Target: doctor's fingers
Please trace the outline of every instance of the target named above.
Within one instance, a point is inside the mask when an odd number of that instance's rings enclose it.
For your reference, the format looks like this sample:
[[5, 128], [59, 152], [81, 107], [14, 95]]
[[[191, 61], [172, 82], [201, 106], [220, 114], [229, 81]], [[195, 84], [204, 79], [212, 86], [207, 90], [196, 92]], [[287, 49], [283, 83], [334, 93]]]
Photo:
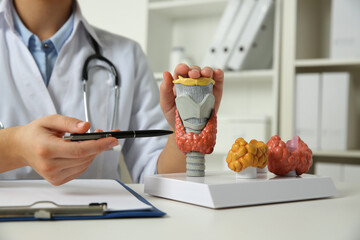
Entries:
[[160, 86], [160, 105], [164, 115], [168, 122], [169, 122], [170, 126], [174, 127], [175, 121], [175, 108], [176, 110], [175, 99], [176, 93], [173, 82], [172, 83], [173, 79], [169, 72], [164, 72], [163, 75], [164, 80], [163, 81]]
[[201, 77], [201, 68], [198, 66], [192, 65], [189, 70], [188, 75], [188, 77], [196, 79]]
[[[176, 95], [176, 94], [173, 81], [174, 80], [172, 76], [169, 72], [164, 72], [163, 75], [163, 80], [160, 86], [160, 95], [162, 95], [161, 97], [165, 97], [165, 99], [169, 99], [167, 98], [174, 99]], [[160, 97], [160, 102], [162, 100]], [[173, 99], [172, 101], [174, 101]]]
[[52, 159], [48, 161], [46, 163], [49, 170], [53, 170], [52, 171], [48, 171], [50, 174], [50, 172], [56, 174], [60, 172], [66, 171], [66, 170], [88, 164], [89, 165], [94, 160], [97, 155], [98, 154], [94, 154], [83, 158], [58, 158]]
[[[96, 129], [94, 132], [98, 133], [99, 132], [105, 132], [101, 129]], [[120, 131], [120, 129], [116, 129], [118, 128], [110, 130], [111, 132]]]
[[173, 74], [174, 79], [178, 79], [178, 77], [179, 75], [186, 78], [188, 77], [188, 72], [191, 70], [190, 67], [185, 64], [181, 63], [177, 65], [174, 71], [174, 76]]
[[65, 183], [77, 178], [78, 177], [84, 172], [86, 171], [89, 166], [90, 165], [85, 166], [77, 168], [76, 171], [73, 171], [74, 169], [69, 170], [69, 172], [67, 174], [74, 172], [75, 172], [74, 174], [67, 176], [69, 177], [64, 178], [61, 184], [65, 184]]
[[56, 158], [82, 158], [100, 154], [100, 153], [113, 147], [119, 144], [117, 139], [112, 137], [106, 137], [108, 138], [103, 138], [96, 140], [78, 141], [80, 142], [63, 141], [62, 139], [58, 142], [52, 143], [49, 147], [54, 155], [51, 157]]
[[[85, 158], [78, 161], [75, 161], [72, 159], [70, 160], [77, 163], [75, 165], [71, 165], [72, 164], [69, 159], [56, 159], [56, 162], [61, 164], [55, 164], [58, 165], [52, 172], [42, 172], [42, 176], [48, 181], [52, 184], [56, 186], [61, 185], [79, 176], [89, 167], [93, 160], [94, 160], [95, 156], [94, 156], [90, 158]], [[71, 167], [69, 167], [70, 164]]]
[[215, 84], [213, 90], [213, 94], [215, 97], [215, 105], [214, 107], [216, 111], [217, 112], [219, 108], [222, 97], [223, 91], [224, 77], [224, 73], [221, 69], [217, 69], [213, 71], [213, 78], [215, 82]]
[[199, 66], [193, 65], [190, 67], [185, 64], [178, 64], [175, 69], [174, 74], [174, 79], [178, 79], [179, 76], [181, 76], [185, 78], [189, 77], [192, 78], [197, 78], [201, 77], [201, 69]]
[[213, 78], [213, 69], [210, 67], [205, 67], [201, 69], [199, 66], [194, 65], [190, 66], [190, 67], [184, 64], [178, 64], [174, 72], [174, 78], [177, 79], [179, 75], [183, 77], [197, 78], [204, 77]]
[[87, 131], [90, 127], [90, 123], [88, 122], [84, 122], [78, 119], [64, 116], [57, 114], [53, 114], [55, 115], [49, 115], [35, 121], [38, 121], [42, 127], [60, 132], [79, 133], [83, 133]]
[[[217, 70], [213, 70], [213, 79], [214, 79], [216, 83], [214, 84], [221, 84], [221, 87], [224, 81], [224, 72], [220, 69], [215, 69]], [[205, 69], [204, 67], [203, 71]]]
[[200, 72], [202, 77], [211, 78], [213, 78], [213, 74], [214, 70], [210, 67], [206, 66], [207, 67], [202, 68]]

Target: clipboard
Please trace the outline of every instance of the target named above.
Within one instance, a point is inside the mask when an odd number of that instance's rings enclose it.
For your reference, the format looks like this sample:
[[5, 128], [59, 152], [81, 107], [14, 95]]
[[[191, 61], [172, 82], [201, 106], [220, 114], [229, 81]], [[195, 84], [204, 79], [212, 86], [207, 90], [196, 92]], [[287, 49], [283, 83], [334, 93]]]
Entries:
[[[161, 217], [167, 214], [161, 211], [155, 207], [144, 198], [124, 184], [117, 180], [114, 180], [124, 187], [129, 192], [135, 197], [143, 203], [151, 207], [147, 209], [116, 211], [108, 211], [107, 204], [106, 202], [100, 203], [91, 203], [87, 205], [64, 205], [55, 203], [51, 201], [41, 201], [35, 202], [29, 205], [9, 207], [0, 207], [0, 222], [11, 221], [28, 221], [51, 220], [75, 220], [98, 219], [130, 218], [147, 217]], [[45, 205], [45, 207], [41, 207], [41, 205]]]

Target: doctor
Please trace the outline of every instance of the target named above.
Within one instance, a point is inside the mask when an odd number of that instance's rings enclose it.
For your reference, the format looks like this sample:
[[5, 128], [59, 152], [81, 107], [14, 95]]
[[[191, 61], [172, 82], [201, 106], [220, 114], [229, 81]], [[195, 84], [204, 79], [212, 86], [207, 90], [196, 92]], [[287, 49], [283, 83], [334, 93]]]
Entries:
[[[2, 0], [0, 8], [0, 120], [6, 128], [0, 131], [0, 179], [25, 179], [44, 178], [54, 185], [60, 185], [76, 178], [112, 178], [119, 179], [119, 152], [106, 150], [120, 144], [128, 168], [134, 182], [142, 182], [145, 175], [157, 173], [185, 172], [185, 156], [177, 149], [174, 136], [131, 140], [120, 140], [109, 138], [80, 142], [68, 142], [61, 138], [66, 133], [85, 133], [89, 128], [110, 130], [114, 103], [113, 80], [110, 72], [97, 67], [89, 70], [89, 111], [91, 126], [89, 122], [85, 122], [85, 113], [82, 96], [81, 73], [85, 60], [95, 52], [94, 41], [99, 47], [101, 54], [114, 64], [121, 78], [120, 94], [115, 125], [115, 129], [159, 129], [174, 128], [175, 104], [172, 80], [179, 75], [195, 78], [212, 76], [216, 81], [214, 92], [216, 99], [216, 111], [219, 106], [222, 94], [223, 72], [206, 67], [202, 69], [196, 66], [189, 67], [183, 64], [177, 65], [173, 76], [168, 72], [164, 72], [164, 79], [159, 92], [143, 53], [138, 44], [131, 40], [91, 27], [83, 17], [76, 1], [68, 0]], [[95, 61], [94, 65], [104, 64]]]

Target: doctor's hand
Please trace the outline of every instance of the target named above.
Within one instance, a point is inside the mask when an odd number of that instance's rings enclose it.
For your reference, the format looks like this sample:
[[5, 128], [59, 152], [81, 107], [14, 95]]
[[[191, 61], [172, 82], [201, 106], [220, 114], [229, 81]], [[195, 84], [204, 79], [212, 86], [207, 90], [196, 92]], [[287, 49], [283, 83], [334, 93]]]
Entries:
[[[192, 66], [190, 67], [184, 64], [180, 64], [176, 66], [173, 76], [168, 72], [163, 72], [163, 81], [160, 87], [160, 104], [165, 117], [172, 128], [175, 129], [175, 117], [176, 105], [175, 103], [176, 93], [173, 81], [177, 79], [179, 75], [186, 78], [188, 77], [196, 79], [202, 77], [211, 78], [215, 80], [215, 84], [213, 88], [213, 94], [215, 97], [215, 104], [214, 108], [217, 113], [220, 103], [222, 97], [224, 76], [223, 71], [219, 69], [213, 70], [212, 68], [208, 67], [201, 68], [197, 66]], [[159, 174], [166, 173], [171, 173], [186, 172], [186, 155], [178, 149], [175, 139], [175, 134], [170, 134], [166, 145], [159, 158], [157, 166], [157, 170]]]
[[178, 79], [179, 75], [186, 78], [188, 77], [196, 79], [202, 77], [210, 78], [214, 79], [215, 83], [213, 90], [213, 94], [215, 97], [215, 111], [217, 112], [219, 108], [222, 96], [223, 88], [224, 74], [222, 70], [218, 69], [214, 70], [209, 67], [205, 67], [201, 69], [199, 66], [192, 66], [190, 67], [185, 64], [178, 64], [175, 69], [173, 77], [169, 72], [163, 72], [163, 81], [160, 86], [160, 104], [165, 117], [172, 128], [175, 129], [175, 113], [176, 107], [175, 102], [176, 92], [172, 81]]
[[57, 115], [50, 115], [34, 121], [29, 124], [20, 127], [19, 131], [16, 132], [18, 153], [24, 164], [30, 166], [43, 177], [53, 185], [60, 185], [78, 177], [87, 169], [97, 155], [108, 149], [118, 145], [118, 140], [112, 137], [86, 141], [74, 142], [62, 140], [62, 138], [66, 132], [73, 133], [85, 133], [90, 127], [90, 123], [73, 118]]

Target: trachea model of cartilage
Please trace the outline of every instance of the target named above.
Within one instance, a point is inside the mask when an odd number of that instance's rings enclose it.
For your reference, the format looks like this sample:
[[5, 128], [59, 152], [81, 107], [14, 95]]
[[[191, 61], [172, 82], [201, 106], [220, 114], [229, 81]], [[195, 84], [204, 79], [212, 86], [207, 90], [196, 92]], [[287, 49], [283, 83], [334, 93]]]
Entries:
[[179, 75], [179, 79], [173, 81], [176, 89], [176, 98], [175, 100], [177, 109], [176, 114], [175, 132], [177, 145], [180, 150], [186, 154], [186, 175], [192, 177], [201, 177], [205, 175], [205, 160], [204, 155], [212, 153], [216, 142], [216, 130], [217, 132], [216, 114], [214, 109], [215, 99], [213, 95], [213, 86], [216, 82], [210, 78], [198, 78], [200, 79], [184, 78]]

